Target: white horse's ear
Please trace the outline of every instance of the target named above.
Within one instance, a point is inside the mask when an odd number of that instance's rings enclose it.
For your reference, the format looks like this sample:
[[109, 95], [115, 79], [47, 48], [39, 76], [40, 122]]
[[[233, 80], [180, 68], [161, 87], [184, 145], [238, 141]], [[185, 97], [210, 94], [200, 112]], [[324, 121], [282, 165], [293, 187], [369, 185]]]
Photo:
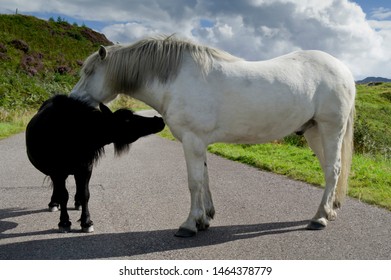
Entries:
[[101, 45], [98, 52], [100, 57], [101, 57], [101, 60], [104, 60], [105, 59], [107, 55], [107, 51], [105, 47]]
[[99, 106], [100, 109], [103, 114], [109, 115], [113, 114], [109, 108], [102, 103], [100, 103]]

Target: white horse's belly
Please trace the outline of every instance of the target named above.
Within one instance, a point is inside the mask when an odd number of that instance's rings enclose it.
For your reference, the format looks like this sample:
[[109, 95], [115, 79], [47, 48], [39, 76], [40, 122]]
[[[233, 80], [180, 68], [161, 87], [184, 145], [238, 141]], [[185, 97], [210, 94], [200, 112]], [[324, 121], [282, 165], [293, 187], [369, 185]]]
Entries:
[[219, 106], [216, 123], [218, 124], [213, 134], [216, 139], [210, 139], [213, 141], [222, 142], [245, 143], [264, 143], [279, 139], [297, 130], [314, 116], [315, 109], [308, 96], [303, 95], [299, 97], [283, 88], [280, 92], [274, 91], [270, 91], [266, 88], [262, 89], [256, 90], [252, 89], [252, 92], [247, 93], [245, 88], [240, 92], [225, 93]]
[[242, 98], [240, 92], [233, 96], [225, 95], [222, 102], [216, 102], [219, 100], [211, 100], [203, 104], [194, 103], [191, 98], [185, 98], [185, 102], [175, 103], [174, 101], [167, 112], [165, 120], [177, 138], [181, 141], [181, 135], [188, 130], [202, 138], [206, 144], [217, 142], [238, 143], [264, 143], [279, 139], [297, 130], [313, 117], [314, 111], [313, 107], [308, 105], [306, 101], [298, 102], [293, 100], [282, 102], [278, 102], [270, 98]]
[[228, 116], [226, 114], [222, 114], [218, 127], [213, 133], [211, 141], [216, 142], [247, 143], [264, 143], [279, 139], [296, 131], [311, 118], [311, 113], [303, 115], [299, 115], [292, 111], [287, 114], [287, 112], [278, 111], [276, 114], [270, 114], [266, 115], [259, 111], [255, 112], [244, 108], [242, 110]]

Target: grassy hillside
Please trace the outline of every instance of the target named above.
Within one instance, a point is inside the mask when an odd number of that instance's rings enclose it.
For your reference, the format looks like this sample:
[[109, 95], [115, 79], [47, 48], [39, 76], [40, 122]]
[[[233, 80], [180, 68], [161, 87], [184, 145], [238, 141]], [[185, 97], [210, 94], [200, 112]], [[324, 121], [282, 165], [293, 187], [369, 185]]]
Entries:
[[21, 15], [0, 15], [0, 132], [0, 138], [21, 130], [29, 119], [30, 113], [35, 111], [41, 103], [54, 93], [67, 93], [77, 81], [79, 69], [85, 57], [97, 50], [98, 46], [112, 44], [105, 36], [85, 27], [72, 25], [60, 19], [47, 21], [41, 20], [34, 17]]
[[12, 69], [16, 66], [33, 76], [50, 72], [65, 73], [72, 73], [78, 69], [84, 58], [97, 48], [101, 44], [112, 44], [105, 36], [94, 31], [86, 27], [79, 27], [68, 23], [60, 19], [47, 21], [41, 20], [31, 16], [15, 15], [0, 15], [0, 36], [1, 42], [6, 51], [3, 50], [3, 62], [2, 68]]
[[379, 154], [386, 158], [391, 159], [391, 83], [385, 83], [374, 86], [364, 85], [357, 85], [356, 111], [355, 130], [355, 147], [357, 152], [367, 154]]

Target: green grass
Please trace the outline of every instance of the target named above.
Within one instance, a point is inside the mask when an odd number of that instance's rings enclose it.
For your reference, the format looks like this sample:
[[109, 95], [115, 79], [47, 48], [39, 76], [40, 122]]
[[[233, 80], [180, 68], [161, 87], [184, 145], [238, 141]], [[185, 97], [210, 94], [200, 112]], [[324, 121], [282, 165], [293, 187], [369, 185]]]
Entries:
[[268, 143], [266, 144], [248, 145], [229, 144], [218, 143], [209, 146], [208, 151], [235, 161], [238, 161], [264, 170], [273, 172], [278, 174], [282, 174], [294, 179], [305, 181], [310, 183], [320, 185], [323, 181], [321, 174], [321, 170], [317, 159], [309, 149], [295, 147], [289, 145]]
[[391, 158], [391, 83], [384, 83], [377, 86], [357, 85], [356, 112], [354, 141], [356, 152], [367, 154], [381, 154], [387, 158]]
[[368, 203], [378, 205], [391, 211], [391, 160], [380, 157], [375, 158], [368, 155], [364, 155], [356, 154], [353, 158], [352, 170], [350, 180], [349, 191], [349, 195]]
[[23, 123], [22, 125], [19, 123], [0, 123], [0, 140], [6, 138], [10, 136], [18, 133], [24, 131], [25, 127]]
[[[209, 146], [208, 150], [211, 152], [229, 159], [247, 164], [268, 171], [279, 174], [285, 175], [291, 178], [319, 186], [324, 186], [324, 181], [323, 175], [318, 161], [309, 148], [301, 147], [297, 147], [287, 144], [279, 144], [273, 143], [258, 145], [247, 145], [225, 144], [218, 143]], [[391, 161], [382, 157], [374, 157], [367, 155], [356, 154], [353, 158], [352, 169], [350, 178], [348, 195], [352, 197], [357, 198], [364, 202], [378, 205], [391, 211]]]
[[25, 130], [27, 124], [33, 115], [33, 112], [23, 111], [25, 112], [18, 112], [8, 113], [2, 112], [0, 109], [0, 119], [2, 119], [0, 122], [0, 140], [21, 132]]

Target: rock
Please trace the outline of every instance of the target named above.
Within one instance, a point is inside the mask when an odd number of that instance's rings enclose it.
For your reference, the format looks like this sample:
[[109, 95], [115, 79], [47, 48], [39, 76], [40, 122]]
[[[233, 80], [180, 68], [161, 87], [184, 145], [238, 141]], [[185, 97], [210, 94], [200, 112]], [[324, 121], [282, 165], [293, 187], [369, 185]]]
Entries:
[[27, 53], [28, 52], [30, 48], [28, 44], [22, 40], [16, 39], [12, 41], [11, 40], [11, 45], [15, 47], [16, 49], [21, 50], [25, 53]]

